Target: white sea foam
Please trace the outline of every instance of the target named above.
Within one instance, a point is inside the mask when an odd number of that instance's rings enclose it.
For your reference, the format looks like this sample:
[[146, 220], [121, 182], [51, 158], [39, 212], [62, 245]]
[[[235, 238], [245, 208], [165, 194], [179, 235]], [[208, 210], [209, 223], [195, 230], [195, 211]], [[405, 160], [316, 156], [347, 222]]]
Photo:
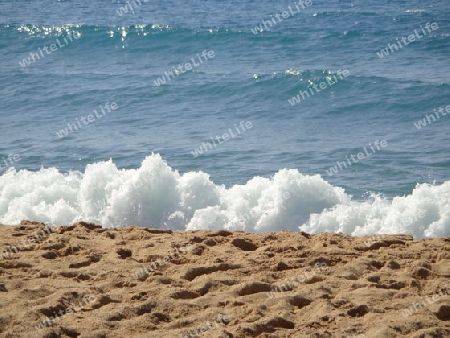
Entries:
[[271, 178], [255, 177], [243, 185], [236, 185], [229, 188], [214, 184], [205, 172], [190, 172], [182, 175], [168, 166], [157, 153], [146, 158], [139, 169], [118, 169], [112, 161], [101, 162], [88, 165], [84, 173], [74, 172], [63, 174], [54, 168], [42, 169], [38, 172], [11, 169], [0, 177], [0, 222], [6, 224], [16, 224], [24, 219], [39, 221], [54, 225], [65, 225], [81, 220], [95, 222], [107, 227], [134, 225], [180, 230], [215, 229], [242, 230], [261, 233], [284, 229], [295, 231], [301, 230], [312, 233], [328, 231], [354, 235], [406, 233], [418, 238], [450, 236], [450, 181], [436, 186], [425, 184], [417, 185], [410, 195], [389, 200], [376, 195], [363, 202], [352, 201], [342, 188], [330, 185], [318, 175], [309, 176], [292, 169], [282, 169]]

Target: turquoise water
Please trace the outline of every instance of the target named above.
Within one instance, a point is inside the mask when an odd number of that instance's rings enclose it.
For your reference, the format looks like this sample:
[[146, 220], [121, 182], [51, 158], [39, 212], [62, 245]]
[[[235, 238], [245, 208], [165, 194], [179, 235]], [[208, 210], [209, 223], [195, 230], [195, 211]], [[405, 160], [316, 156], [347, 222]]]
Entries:
[[[88, 214], [84, 208], [103, 199], [110, 200], [114, 194], [104, 185], [84, 202], [79, 187], [48, 187], [40, 168], [51, 168], [67, 178], [70, 171], [83, 178], [86, 168], [111, 159], [120, 170], [142, 168], [142, 161], [154, 152], [181, 174], [201, 171], [207, 173], [215, 186], [235, 187], [259, 176], [269, 179], [282, 168], [294, 169], [310, 178], [318, 174], [333, 187], [342, 187], [354, 202], [369, 203], [373, 192], [387, 201], [412, 193], [417, 184], [427, 183], [443, 189], [436, 197], [441, 205], [435, 220], [432, 216], [423, 227], [440, 220], [446, 230], [450, 223], [441, 213], [450, 204], [445, 182], [449, 180], [449, 115], [437, 114], [418, 129], [415, 124], [438, 109], [450, 105], [449, 63], [450, 47], [450, 4], [446, 1], [314, 1], [303, 7], [292, 1], [217, 1], [195, 1], [182, 5], [174, 1], [130, 2], [131, 12], [124, 2], [61, 1], [50, 4], [45, 1], [0, 2], [1, 104], [0, 162], [2, 178], [0, 204], [0, 220], [10, 222], [29, 217], [56, 224], [81, 217], [101, 221], [99, 209]], [[160, 219], [182, 207], [164, 205], [155, 215], [134, 220], [143, 225]], [[61, 211], [67, 218], [49, 215], [61, 198], [72, 211]], [[217, 205], [226, 211], [230, 206], [220, 198], [191, 208], [197, 209]], [[344, 202], [318, 203], [311, 214]], [[415, 40], [407, 45], [401, 39], [417, 32]], [[292, 99], [301, 92], [305, 98], [292, 106]], [[24, 184], [23, 190], [12, 186], [15, 178]], [[297, 219], [307, 223], [309, 213]], [[288, 191], [293, 182], [280, 184]], [[381, 58], [377, 55], [383, 48], [388, 52]], [[137, 209], [126, 210], [129, 219]], [[14, 170], [27, 170], [20, 177]], [[147, 203], [133, 195], [141, 206]], [[251, 123], [252, 128], [243, 128], [241, 124]], [[330, 167], [340, 169], [330, 175]], [[131, 196], [135, 191], [125, 184]]]

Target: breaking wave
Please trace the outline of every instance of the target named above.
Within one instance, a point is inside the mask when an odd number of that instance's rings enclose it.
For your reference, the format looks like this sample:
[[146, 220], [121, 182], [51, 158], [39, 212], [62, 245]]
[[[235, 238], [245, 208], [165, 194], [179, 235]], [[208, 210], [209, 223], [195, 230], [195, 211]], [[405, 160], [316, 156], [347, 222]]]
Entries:
[[111, 160], [87, 165], [84, 173], [78, 172], [61, 173], [55, 168], [42, 169], [38, 172], [10, 169], [0, 177], [0, 222], [6, 224], [16, 224], [25, 219], [44, 222], [50, 225], [65, 225], [82, 220], [101, 224], [105, 227], [117, 227], [131, 225], [178, 230], [222, 229], [264, 233], [279, 230], [303, 231], [311, 233], [330, 232], [340, 232], [356, 236], [374, 234], [388, 234], [403, 233], [412, 235], [417, 238], [450, 236], [450, 180], [440, 185], [418, 184], [410, 195], [389, 199], [373, 194], [365, 201], [353, 201], [343, 188], [331, 185], [319, 175], [304, 175], [294, 169], [281, 169], [270, 178], [254, 177], [245, 184], [228, 187], [214, 184], [206, 172], [190, 172], [182, 174], [172, 168], [157, 154], [148, 155], [138, 169], [119, 169]]

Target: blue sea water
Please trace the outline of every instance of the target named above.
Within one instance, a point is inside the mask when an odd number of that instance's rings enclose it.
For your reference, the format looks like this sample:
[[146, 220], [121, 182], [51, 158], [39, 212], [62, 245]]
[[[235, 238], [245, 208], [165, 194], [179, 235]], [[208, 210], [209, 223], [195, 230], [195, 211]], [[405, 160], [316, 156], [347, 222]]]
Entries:
[[[182, 229], [235, 229], [264, 232], [280, 229], [343, 232], [355, 235], [400, 232], [420, 237], [450, 236], [450, 162], [449, 155], [450, 95], [450, 3], [446, 0], [416, 1], [335, 0], [290, 1], [172, 1], [58, 1], [0, 1], [0, 126], [0, 222], [14, 224], [25, 218], [60, 225], [86, 219], [108, 226], [136, 225]], [[296, 105], [289, 102], [302, 91], [304, 96]], [[191, 70], [173, 70], [190, 62]]]

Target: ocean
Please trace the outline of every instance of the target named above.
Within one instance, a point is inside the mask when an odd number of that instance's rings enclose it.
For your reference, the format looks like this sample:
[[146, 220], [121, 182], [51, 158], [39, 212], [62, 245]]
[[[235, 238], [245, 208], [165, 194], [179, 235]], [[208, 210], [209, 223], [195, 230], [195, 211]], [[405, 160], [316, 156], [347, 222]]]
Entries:
[[450, 3], [446, 0], [417, 1], [355, 0], [251, 1], [194, 0], [184, 3], [172, 0], [108, 1], [65, 0], [57, 1], [0, 1], [0, 94], [0, 223], [15, 224], [24, 219], [44, 222], [50, 225], [65, 225], [84, 220], [112, 227], [132, 225], [179, 230], [224, 229], [264, 233], [279, 230], [344, 233], [354, 235], [405, 233], [419, 238], [450, 236], [450, 78]]

